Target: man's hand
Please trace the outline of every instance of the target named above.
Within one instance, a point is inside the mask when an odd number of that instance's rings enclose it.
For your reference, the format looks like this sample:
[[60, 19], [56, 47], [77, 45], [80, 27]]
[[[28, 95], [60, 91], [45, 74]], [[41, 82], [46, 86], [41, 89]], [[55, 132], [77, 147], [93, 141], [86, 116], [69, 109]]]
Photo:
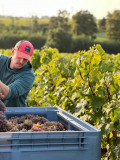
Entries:
[[2, 99], [5, 98], [5, 97], [2, 92], [2, 89], [0, 87], [0, 96]]
[[0, 82], [0, 97], [3, 99], [8, 95], [9, 91], [9, 87], [6, 85], [1, 81]]
[[8, 110], [7, 109], [3, 102], [0, 100], [0, 111], [4, 112], [4, 111]]

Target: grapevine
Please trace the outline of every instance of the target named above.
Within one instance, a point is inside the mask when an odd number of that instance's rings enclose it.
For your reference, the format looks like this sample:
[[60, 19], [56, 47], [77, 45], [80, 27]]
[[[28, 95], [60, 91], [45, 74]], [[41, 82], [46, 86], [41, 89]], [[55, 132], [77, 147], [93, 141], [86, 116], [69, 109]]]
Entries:
[[[120, 158], [120, 154], [119, 150], [120, 146], [120, 100], [120, 54], [114, 55], [110, 55], [106, 53], [99, 44], [92, 46], [88, 51], [79, 51], [70, 57], [70, 58], [64, 54], [63, 58], [58, 52], [57, 54], [51, 51], [51, 57], [49, 54], [49, 50], [44, 50], [42, 55], [42, 59], [40, 58], [41, 64], [35, 72], [36, 74], [36, 79], [28, 98], [29, 106], [57, 106], [62, 108], [70, 112], [81, 119], [88, 122], [96, 127], [101, 130], [101, 158], [115, 159]], [[49, 61], [43, 61], [47, 55]], [[115, 130], [114, 134], [111, 134], [113, 130]]]
[[[44, 49], [40, 51], [35, 51], [34, 57], [32, 61], [36, 77], [33, 87], [28, 96], [27, 101], [28, 106], [36, 106], [40, 107], [49, 106], [58, 106], [70, 112], [81, 119], [88, 122], [96, 127], [101, 130], [101, 158], [103, 159], [112, 159], [110, 160], [120, 159], [120, 52], [116, 55], [112, 54], [107, 54], [99, 44], [92, 46], [88, 51], [79, 51], [73, 54], [59, 53], [56, 49]], [[24, 131], [26, 129], [21, 129]], [[39, 124], [39, 122], [35, 122]]]

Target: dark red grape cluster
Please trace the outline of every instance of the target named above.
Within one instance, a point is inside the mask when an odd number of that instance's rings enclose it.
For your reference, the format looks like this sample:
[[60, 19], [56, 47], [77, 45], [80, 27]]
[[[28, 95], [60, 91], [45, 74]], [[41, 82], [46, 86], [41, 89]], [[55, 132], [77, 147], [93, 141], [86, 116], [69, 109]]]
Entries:
[[37, 124], [33, 124], [32, 128], [29, 130], [30, 132], [33, 131], [65, 131], [65, 127], [62, 123], [53, 121], [50, 122], [50, 121], [46, 122], [44, 124], [40, 124], [39, 121]]
[[4, 116], [2, 111], [0, 111], [0, 132], [7, 132], [8, 131], [12, 128], [11, 125], [10, 126], [5, 118], [5, 116]]
[[66, 130], [64, 125], [62, 123], [53, 121], [50, 121], [44, 117], [38, 116], [40, 115], [27, 114], [25, 115], [23, 115], [19, 117], [12, 117], [11, 119], [7, 120], [5, 118], [2, 114], [0, 117], [0, 132], [27, 132], [40, 131], [38, 132], [43, 131], [64, 131]]
[[[4, 111], [8, 110], [7, 109], [4, 103], [0, 100], [0, 111], [4, 112]], [[1, 87], [0, 89], [1, 91]]]

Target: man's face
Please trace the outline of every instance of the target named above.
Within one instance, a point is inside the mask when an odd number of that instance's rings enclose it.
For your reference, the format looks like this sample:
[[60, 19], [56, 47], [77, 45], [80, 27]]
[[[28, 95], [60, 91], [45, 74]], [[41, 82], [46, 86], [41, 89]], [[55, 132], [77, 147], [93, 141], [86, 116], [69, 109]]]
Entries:
[[20, 69], [24, 67], [28, 61], [27, 59], [21, 58], [17, 56], [17, 52], [18, 51], [14, 50], [14, 55], [12, 57], [10, 67], [12, 69]]

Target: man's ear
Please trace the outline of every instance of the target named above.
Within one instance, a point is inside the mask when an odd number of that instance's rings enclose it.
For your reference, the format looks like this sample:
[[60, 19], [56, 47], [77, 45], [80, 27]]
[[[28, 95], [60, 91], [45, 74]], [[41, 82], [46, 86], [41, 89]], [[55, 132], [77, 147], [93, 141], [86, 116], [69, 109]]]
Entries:
[[14, 48], [12, 48], [12, 55], [14, 55]]

